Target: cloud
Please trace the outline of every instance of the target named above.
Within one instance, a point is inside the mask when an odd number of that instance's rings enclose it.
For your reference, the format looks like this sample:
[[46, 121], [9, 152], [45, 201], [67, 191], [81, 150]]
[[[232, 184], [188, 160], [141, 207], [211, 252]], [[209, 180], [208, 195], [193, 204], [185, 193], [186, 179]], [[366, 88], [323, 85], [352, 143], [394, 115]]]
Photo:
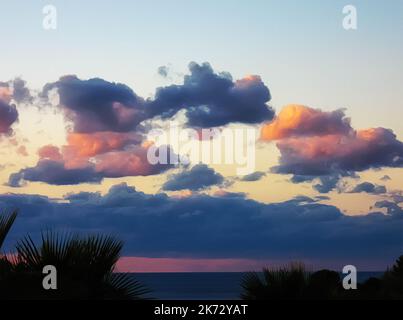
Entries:
[[140, 144], [143, 138], [141, 135], [134, 132], [123, 133], [119, 132], [96, 132], [91, 134], [81, 133], [69, 133], [67, 136], [68, 148], [79, 157], [91, 157], [111, 151], [121, 150], [125, 147], [134, 144]]
[[397, 191], [392, 191], [388, 194], [393, 200], [393, 201], [397, 204], [403, 203], [403, 191], [401, 190], [395, 190]]
[[[113, 151], [100, 154], [93, 158], [81, 157], [74, 153], [60, 153], [59, 149], [53, 146], [48, 145], [39, 150], [39, 155], [42, 157], [34, 167], [28, 167], [10, 175], [8, 185], [12, 187], [19, 187], [23, 185], [25, 181], [42, 182], [55, 185], [73, 185], [81, 183], [99, 183], [105, 178], [113, 178], [131, 176], [142, 176], [158, 174], [167, 170], [173, 166], [170, 164], [151, 164], [147, 158], [148, 147], [140, 146], [132, 146], [128, 149], [123, 151]], [[162, 146], [157, 149], [157, 152], [171, 152], [168, 146]]]
[[251, 182], [260, 180], [260, 179], [266, 175], [266, 173], [261, 171], [257, 171], [250, 174], [244, 176], [239, 180], [246, 182]]
[[389, 215], [397, 216], [401, 217], [403, 214], [403, 209], [395, 202], [386, 200], [382, 200], [375, 203], [375, 207], [378, 208], [386, 208]]
[[16, 107], [14, 103], [17, 103], [31, 101], [32, 97], [31, 98], [30, 91], [25, 87], [26, 82], [19, 78], [14, 79], [14, 80], [6, 82], [0, 82], [0, 135], [10, 135], [13, 133], [12, 129], [12, 125], [18, 121], [19, 115]]
[[319, 201], [327, 200], [331, 200], [331, 199], [330, 197], [321, 195], [322, 196], [315, 196], [315, 199]]
[[187, 123], [188, 126], [206, 128], [220, 126], [235, 122], [253, 124], [273, 119], [274, 112], [267, 104], [271, 98], [270, 91], [261, 80], [259, 76], [249, 76], [234, 82], [228, 73], [215, 73], [209, 63], [198, 64], [193, 62], [189, 64], [190, 74], [184, 77], [184, 81], [182, 85], [172, 85], [165, 87], [158, 88], [155, 95], [155, 100], [147, 100], [147, 113], [150, 118], [157, 116], [164, 118], [170, 118], [182, 109], [186, 109]]
[[11, 128], [14, 123], [18, 121], [18, 112], [15, 105], [10, 104], [13, 96], [12, 91], [6, 83], [0, 83], [0, 135], [4, 134], [8, 135], [12, 134], [12, 128]]
[[311, 136], [319, 136], [335, 134], [348, 134], [352, 129], [350, 125], [350, 119], [346, 118], [343, 110], [340, 109], [335, 111], [327, 112], [301, 105], [286, 105], [274, 120], [264, 125], [261, 130], [261, 139], [267, 141], [277, 140], [290, 137]]
[[223, 197], [228, 198], [246, 198], [247, 194], [242, 192], [230, 192], [226, 190], [222, 189], [218, 189], [218, 190], [214, 192], [214, 196], [217, 196], [223, 198]]
[[374, 213], [363, 216], [346, 216], [333, 206], [321, 204], [307, 197], [299, 197], [285, 202], [266, 204], [257, 202], [241, 196], [212, 196], [196, 194], [183, 198], [173, 198], [163, 194], [147, 195], [124, 184], [113, 186], [104, 196], [97, 193], [80, 193], [68, 195], [64, 201], [53, 201], [44, 196], [6, 194], [0, 195], [0, 206], [4, 208], [16, 207], [20, 209], [20, 216], [17, 220], [8, 240], [9, 244], [28, 232], [36, 239], [44, 228], [75, 231], [86, 233], [99, 232], [117, 235], [125, 241], [124, 255], [151, 257], [232, 258], [307, 259], [325, 259], [338, 260], [350, 265], [358, 260], [389, 263], [400, 254], [403, 243], [401, 232], [403, 225], [403, 215], [394, 211], [389, 214]]
[[160, 76], [164, 78], [167, 78], [169, 74], [170, 71], [168, 66], [160, 66], [157, 71]]
[[272, 172], [282, 174], [292, 174], [291, 182], [297, 183], [318, 180], [318, 184], [314, 185], [315, 189], [322, 193], [326, 193], [336, 188], [340, 179], [346, 176], [354, 177], [356, 172], [372, 169], [377, 169], [385, 167], [403, 167], [403, 144], [391, 130], [379, 127], [362, 130], [354, 130], [350, 125], [350, 119], [346, 118], [343, 110], [338, 110], [327, 112], [299, 105], [290, 105], [285, 107], [275, 119], [262, 127], [260, 140], [268, 142], [275, 140], [280, 153], [279, 164], [271, 168]]
[[31, 95], [30, 90], [26, 87], [26, 83], [23, 79], [19, 78], [14, 78], [16, 79], [5, 82], [0, 82], [0, 99], [9, 104], [12, 99], [16, 103], [26, 102], [30, 102], [34, 99]]
[[26, 81], [20, 78], [17, 78], [11, 81], [11, 82], [13, 90], [13, 98], [16, 103], [27, 102], [31, 102], [33, 99], [29, 89], [26, 86]]
[[46, 160], [40, 160], [35, 167], [25, 168], [16, 173], [11, 174], [9, 178], [8, 185], [12, 187], [19, 187], [23, 185], [23, 181], [44, 182], [55, 185], [73, 185], [85, 182], [92, 183], [98, 183], [102, 180], [102, 176], [94, 170], [94, 168], [90, 166], [81, 168], [66, 168], [62, 162], [44, 159]]
[[123, 84], [110, 82], [97, 78], [86, 80], [81, 80], [75, 76], [64, 76], [59, 79], [59, 81], [45, 85], [42, 95], [46, 97], [52, 89], [56, 89], [59, 95], [60, 104], [65, 112], [66, 117], [73, 123], [73, 131], [77, 133], [89, 133], [103, 131], [126, 132], [134, 130], [139, 123], [144, 120], [143, 108], [144, 100], [139, 97], [127, 86]]
[[337, 186], [341, 176], [337, 174], [333, 175], [329, 175], [321, 176], [318, 179], [320, 183], [314, 185], [313, 188], [319, 192], [320, 193], [327, 193], [333, 190]]
[[[150, 165], [146, 156], [148, 148], [142, 121], [158, 117], [166, 118], [185, 108], [189, 124], [198, 128], [224, 125], [232, 122], [255, 123], [271, 119], [275, 112], [266, 104], [270, 99], [270, 92], [258, 76], [250, 76], [234, 82], [228, 73], [216, 74], [208, 63], [200, 65], [193, 63], [189, 64], [190, 74], [184, 77], [184, 83], [157, 89], [155, 97], [145, 100], [135, 94], [133, 90], [124, 84], [111, 82], [98, 78], [83, 80], [74, 75], [63, 76], [58, 81], [46, 84], [40, 96], [48, 99], [53, 91], [57, 92], [60, 106], [68, 123], [67, 132], [67, 144], [59, 148], [47, 146], [39, 150], [40, 160], [36, 166], [24, 169], [11, 175], [8, 183], [14, 187], [26, 181], [41, 181], [55, 184], [76, 183], [77, 181], [98, 182], [107, 177], [118, 177], [156, 174], [167, 170], [172, 165]], [[21, 100], [30, 93], [25, 90], [25, 82], [17, 78], [13, 83]], [[43, 176], [48, 172], [43, 169], [49, 166], [53, 177]], [[76, 177], [77, 171], [85, 173], [82, 178]], [[3, 89], [3, 96], [9, 97], [9, 92]], [[67, 174], [72, 174], [71, 179], [67, 179]], [[168, 71], [161, 67], [160, 72]]]
[[62, 160], [62, 156], [58, 147], [51, 145], [45, 145], [38, 150], [38, 154], [41, 159], [47, 159], [51, 160], [60, 161]]
[[28, 154], [26, 147], [23, 145], [22, 145], [18, 147], [17, 150], [17, 154], [18, 154], [25, 157], [29, 155]]
[[369, 182], [364, 182], [355, 186], [349, 193], [360, 193], [362, 192], [374, 194], [383, 194], [387, 191], [385, 186], [379, 185], [375, 185]]
[[12, 90], [8, 82], [0, 82], [0, 100], [1, 100], [7, 104], [11, 102], [12, 98]]
[[[131, 131], [125, 131], [121, 125], [131, 120], [132, 113], [121, 110], [135, 108], [131, 103], [135, 100], [131, 90], [125, 86], [104, 81], [100, 79], [94, 79], [83, 81], [73, 77], [63, 77], [59, 82], [45, 86], [44, 93], [48, 92], [54, 88], [58, 88], [62, 106], [73, 122], [73, 128], [67, 131], [67, 144], [61, 147], [46, 145], [38, 150], [39, 160], [36, 166], [25, 168], [9, 176], [8, 186], [17, 187], [24, 185], [26, 181], [40, 181], [55, 185], [69, 185], [83, 183], [99, 183], [105, 178], [159, 174], [173, 166], [169, 164], [152, 164], [148, 161], [147, 154], [151, 144], [144, 140], [144, 135], [130, 126]], [[157, 148], [156, 152], [171, 152], [169, 146], [162, 146]], [[123, 106], [125, 102], [129, 107]], [[112, 129], [115, 131], [109, 131], [105, 129]]]
[[337, 173], [343, 174], [349, 172], [361, 171], [373, 168], [390, 167], [403, 167], [403, 143], [397, 139], [394, 133], [390, 130], [383, 128], [372, 128], [374, 129], [360, 130], [350, 135], [330, 135], [307, 137], [290, 138], [278, 141], [277, 146], [281, 153], [280, 164], [272, 169], [274, 172], [306, 176], [307, 175], [315, 176], [326, 175]]
[[[73, 125], [73, 131], [77, 133], [87, 133], [103, 131], [126, 132], [135, 130], [136, 126], [145, 120], [157, 117], [168, 118], [173, 116], [180, 110], [185, 109], [189, 126], [203, 128], [220, 126], [235, 122], [253, 124], [273, 119], [274, 112], [267, 104], [271, 98], [269, 90], [258, 76], [249, 76], [233, 82], [229, 73], [215, 73], [209, 63], [198, 64], [193, 62], [189, 64], [190, 75], [184, 76], [183, 84], [161, 87], [156, 90], [155, 98], [146, 100], [136, 95], [133, 90], [124, 84], [109, 82], [99, 78], [82, 80], [73, 75], [61, 77], [58, 81], [46, 84], [41, 95], [47, 97], [52, 90], [57, 90], [61, 105], [67, 118]], [[169, 70], [165, 67], [159, 67], [159, 73], [163, 75]]]
[[342, 182], [342, 178], [347, 177], [355, 178], [359, 177], [353, 172], [344, 171], [346, 172], [338, 171], [340, 172], [334, 171], [336, 172], [325, 175], [293, 175], [290, 180], [290, 182], [295, 183], [300, 183], [309, 182], [314, 183], [312, 187], [317, 191], [322, 194], [332, 192], [335, 188], [339, 192], [343, 191], [345, 188]]
[[167, 181], [163, 184], [162, 189], [166, 191], [175, 191], [179, 190], [188, 189], [194, 191], [204, 189], [210, 187], [214, 185], [221, 185], [224, 181], [224, 177], [220, 174], [215, 171], [204, 164], [199, 164], [194, 166], [189, 170], [183, 171], [177, 174], [171, 175]]
[[[95, 170], [100, 173], [105, 177], [113, 178], [117, 177], [134, 176], [147, 176], [161, 173], [173, 167], [171, 164], [152, 164], [148, 161], [147, 156], [148, 148], [141, 146], [130, 147], [130, 150], [109, 152], [101, 155], [96, 158], [97, 160], [95, 164]], [[167, 152], [169, 155], [169, 147], [164, 146], [159, 147], [157, 152]]]

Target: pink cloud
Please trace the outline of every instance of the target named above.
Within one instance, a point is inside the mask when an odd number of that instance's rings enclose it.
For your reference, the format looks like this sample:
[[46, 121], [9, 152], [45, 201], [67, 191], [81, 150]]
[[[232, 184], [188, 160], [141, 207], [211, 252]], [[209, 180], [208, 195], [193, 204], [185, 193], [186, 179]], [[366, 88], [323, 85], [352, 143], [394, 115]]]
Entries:
[[[282, 259], [258, 259], [236, 258], [207, 258], [203, 259], [197, 258], [163, 258], [133, 257], [127, 256], [119, 259], [116, 266], [115, 272], [161, 273], [166, 272], [238, 272], [261, 271], [263, 267], [277, 268], [283, 266], [293, 261]], [[341, 270], [347, 263], [344, 259], [340, 259], [314, 259], [300, 258], [297, 260], [303, 262], [308, 270], [319, 270], [324, 268], [335, 270]], [[348, 264], [353, 264], [362, 271], [384, 270], [388, 265], [383, 261], [375, 261], [363, 258], [358, 258], [354, 259], [349, 259]]]
[[158, 173], [164, 170], [164, 168], [169, 168], [169, 165], [151, 165], [147, 158], [148, 147], [140, 146], [132, 146], [129, 150], [121, 151], [114, 151], [103, 154], [96, 157], [95, 168], [96, 172], [99, 172], [108, 177], [137, 176], [141, 175], [142, 176], [150, 175]]
[[264, 125], [261, 130], [261, 140], [268, 141], [277, 140], [297, 136], [319, 136], [333, 134], [348, 134], [352, 129], [350, 125], [350, 120], [346, 118], [342, 110], [337, 110], [330, 112], [326, 112], [301, 105], [287, 105], [282, 110], [274, 120]]
[[115, 150], [119, 150], [130, 144], [137, 144], [141, 142], [142, 138], [139, 134], [132, 132], [127, 133], [113, 132], [106, 132], [84, 133], [69, 133], [67, 137], [68, 145], [67, 147], [72, 149], [78, 156], [83, 157], [90, 157], [105, 153], [111, 151]]
[[13, 93], [11, 88], [7, 86], [0, 86], [0, 99], [4, 101], [5, 103], [9, 104], [12, 98]]
[[51, 145], [45, 145], [38, 150], [38, 154], [41, 159], [46, 159], [58, 161], [62, 160], [62, 156], [58, 147]]
[[389, 167], [399, 167], [403, 165], [403, 143], [398, 140], [392, 131], [384, 128], [372, 128], [357, 131], [348, 135], [337, 134], [329, 135], [306, 137], [294, 137], [281, 140], [276, 144], [281, 153], [280, 164], [277, 168], [278, 172], [287, 173], [313, 175], [317, 173], [328, 174], [338, 170], [351, 171], [362, 171], [370, 168]]
[[361, 154], [365, 154], [373, 150], [387, 145], [395, 141], [395, 137], [391, 131], [383, 128], [370, 128], [372, 129], [360, 130], [354, 134], [348, 135], [331, 135], [308, 137], [302, 137], [285, 139], [278, 142], [278, 146], [282, 153], [294, 158], [303, 160], [316, 159], [324, 159], [339, 158], [356, 157]]
[[28, 153], [25, 146], [22, 145], [18, 147], [17, 150], [17, 154], [21, 155], [22, 156], [28, 156]]
[[219, 272], [223, 271], [230, 272], [241, 272], [255, 270], [259, 270], [266, 265], [273, 265], [272, 261], [266, 260], [242, 259], [225, 259], [221, 258], [215, 259], [174, 258], [159, 258], [137, 257], [122, 257], [118, 262], [116, 271], [123, 272]]
[[309, 181], [318, 176], [338, 176], [349, 175], [356, 171], [363, 171], [371, 168], [392, 167], [403, 167], [403, 144], [392, 131], [384, 128], [373, 128], [362, 130], [354, 130], [350, 124], [350, 119], [346, 118], [342, 110], [327, 112], [300, 105], [287, 105], [274, 120], [264, 125], [261, 130], [261, 140], [270, 142], [277, 139], [277, 146], [281, 154], [279, 165], [272, 168], [273, 172], [297, 175], [297, 181]]

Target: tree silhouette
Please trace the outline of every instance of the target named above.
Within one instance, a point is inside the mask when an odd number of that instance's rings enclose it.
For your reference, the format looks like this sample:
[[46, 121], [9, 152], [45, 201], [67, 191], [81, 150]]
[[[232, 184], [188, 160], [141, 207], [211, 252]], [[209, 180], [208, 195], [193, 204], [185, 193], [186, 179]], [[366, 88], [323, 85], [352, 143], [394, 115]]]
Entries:
[[393, 265], [391, 269], [387, 270], [382, 278], [382, 284], [384, 293], [387, 298], [403, 299], [403, 255], [401, 255], [396, 261], [394, 265]]
[[[50, 231], [41, 234], [41, 242], [38, 246], [29, 235], [16, 243], [16, 254], [9, 256], [2, 255], [0, 266], [0, 299], [142, 299], [150, 291], [132, 277], [126, 274], [114, 273], [115, 265], [119, 258], [123, 246], [123, 242], [111, 236], [95, 235], [81, 237], [77, 235], [56, 233]], [[52, 265], [56, 267], [57, 273], [57, 290], [45, 290], [42, 285], [43, 276], [42, 271], [45, 265]], [[16, 217], [15, 213], [1, 216], [0, 223], [0, 240], [4, 240]]]
[[17, 216], [17, 211], [13, 211], [9, 213], [3, 213], [0, 217], [0, 256], [3, 243], [16, 218]]
[[308, 279], [308, 275], [303, 264], [297, 263], [292, 263], [290, 265], [276, 269], [272, 269], [264, 268], [262, 274], [255, 272], [250, 272], [245, 275], [242, 281], [241, 285], [244, 291], [241, 295], [241, 299], [250, 300], [283, 299], [296, 299], [303, 298]]
[[321, 270], [313, 273], [307, 272], [302, 263], [294, 263], [290, 265], [276, 269], [272, 269], [264, 268], [261, 273], [254, 272], [250, 272], [245, 275], [241, 284], [243, 291], [240, 298], [247, 300], [297, 299], [403, 299], [403, 256], [400, 256], [390, 270], [387, 270], [381, 278], [377, 278], [371, 277], [364, 282], [358, 284], [358, 290], [344, 290], [341, 281], [339, 273], [329, 270]]

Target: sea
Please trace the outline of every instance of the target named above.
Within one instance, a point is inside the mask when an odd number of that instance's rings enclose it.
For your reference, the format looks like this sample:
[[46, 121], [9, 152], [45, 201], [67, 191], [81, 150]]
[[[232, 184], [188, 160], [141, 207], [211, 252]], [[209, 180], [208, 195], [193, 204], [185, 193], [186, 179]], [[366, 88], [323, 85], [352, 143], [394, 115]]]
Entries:
[[[200, 273], [189, 272], [185, 273], [136, 273], [131, 275], [145, 285], [151, 290], [150, 297], [157, 299], [170, 300], [235, 300], [240, 299], [240, 295], [242, 291], [241, 284], [244, 273], [240, 272], [210, 272]], [[380, 278], [384, 272], [360, 272], [357, 274], [358, 282], [362, 282], [371, 277]]]

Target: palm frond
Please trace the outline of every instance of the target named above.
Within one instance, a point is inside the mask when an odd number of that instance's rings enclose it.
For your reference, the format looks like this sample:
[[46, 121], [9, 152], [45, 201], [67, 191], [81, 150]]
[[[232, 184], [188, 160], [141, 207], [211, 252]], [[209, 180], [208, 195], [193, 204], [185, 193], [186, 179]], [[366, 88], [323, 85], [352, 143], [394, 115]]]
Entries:
[[105, 277], [105, 280], [113, 290], [113, 296], [110, 298], [128, 299], [133, 300], [137, 300], [152, 299], [146, 296], [151, 293], [151, 290], [135, 279], [133, 275], [128, 274], [124, 273], [111, 273]]
[[309, 273], [305, 271], [304, 265], [300, 263], [292, 263], [283, 267], [270, 269], [268, 268], [264, 268], [261, 273], [250, 272], [245, 275], [242, 281], [241, 285], [244, 290], [241, 296], [242, 299], [250, 299], [254, 300], [265, 299], [294, 299], [303, 296], [306, 287], [309, 281]]
[[14, 211], [0, 215], [0, 250], [6, 237], [17, 216], [18, 212], [19, 211], [15, 210]]
[[28, 235], [23, 238], [17, 242], [16, 246], [17, 254], [17, 259], [22, 262], [36, 271], [40, 268], [41, 264], [41, 257], [40, 248], [37, 247], [32, 239], [29, 235]]
[[55, 265], [61, 287], [57, 294], [65, 294], [65, 297], [76, 297], [90, 299], [144, 299], [144, 294], [150, 293], [148, 289], [130, 275], [120, 274], [114, 274], [113, 272], [123, 246], [123, 242], [111, 236], [103, 235], [93, 235], [82, 237], [68, 233], [61, 233], [48, 231], [41, 234], [41, 242], [38, 246], [29, 235], [18, 242], [16, 246], [18, 266], [23, 270], [40, 274], [44, 265]]
[[241, 298], [247, 300], [255, 300], [260, 299], [265, 289], [265, 283], [263, 283], [262, 279], [258, 273], [256, 272], [247, 272], [243, 277], [241, 281], [241, 287], [242, 287], [244, 291], [241, 295]]

